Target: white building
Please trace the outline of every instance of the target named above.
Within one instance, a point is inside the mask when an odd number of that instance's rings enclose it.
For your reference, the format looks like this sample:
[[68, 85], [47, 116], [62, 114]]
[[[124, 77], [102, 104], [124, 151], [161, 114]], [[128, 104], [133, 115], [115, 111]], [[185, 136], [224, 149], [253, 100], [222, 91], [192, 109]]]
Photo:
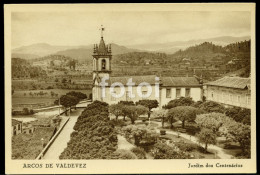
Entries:
[[[94, 86], [92, 90], [93, 100], [103, 101], [109, 104], [114, 104], [120, 101], [133, 101], [135, 102], [144, 99], [158, 100], [160, 108], [171, 100], [176, 99], [182, 97], [191, 97], [194, 101], [198, 101], [202, 99], [202, 83], [199, 78], [193, 77], [157, 77], [157, 80], [155, 75], [137, 76], [131, 76], [111, 77], [111, 63], [112, 57], [111, 46], [106, 46], [102, 36], [101, 38], [99, 46], [95, 44], [94, 46], [93, 59], [93, 84]], [[105, 88], [102, 88], [102, 78], [106, 78], [106, 84]], [[129, 81], [130, 78], [133, 84], [131, 89], [127, 86]], [[111, 94], [115, 94], [120, 96], [118, 98]], [[113, 88], [110, 87], [114, 85], [118, 85]], [[122, 87], [125, 90], [122, 94]], [[146, 86], [149, 83], [150, 87]]]
[[232, 77], [225, 77], [212, 82], [210, 82], [205, 84], [206, 89], [205, 90], [205, 94], [206, 100], [217, 102], [223, 104], [227, 106], [234, 106], [246, 108], [250, 109], [251, 105], [250, 100], [251, 102], [251, 93], [250, 82], [251, 84], [250, 78]]

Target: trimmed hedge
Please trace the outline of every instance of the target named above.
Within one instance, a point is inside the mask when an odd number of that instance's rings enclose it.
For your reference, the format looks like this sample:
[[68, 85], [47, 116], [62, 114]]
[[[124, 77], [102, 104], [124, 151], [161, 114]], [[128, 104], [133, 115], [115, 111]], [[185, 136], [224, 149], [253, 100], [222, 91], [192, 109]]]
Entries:
[[67, 146], [60, 156], [60, 159], [111, 159], [118, 158], [119, 155], [114, 153], [117, 149], [117, 136], [113, 125], [109, 122], [108, 113], [108, 105], [103, 102], [95, 101], [86, 108], [79, 117], [74, 127], [75, 131], [71, 134], [71, 138]]

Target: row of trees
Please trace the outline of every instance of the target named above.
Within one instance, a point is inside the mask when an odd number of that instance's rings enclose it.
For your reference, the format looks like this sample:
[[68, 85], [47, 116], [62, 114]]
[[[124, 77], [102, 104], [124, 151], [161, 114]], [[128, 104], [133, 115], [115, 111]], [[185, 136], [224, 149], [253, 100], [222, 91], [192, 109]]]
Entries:
[[238, 122], [249, 125], [251, 124], [251, 111], [252, 110], [238, 107], [229, 107], [227, 108], [220, 104], [212, 101], [199, 101], [195, 102], [189, 97], [182, 97], [178, 99], [171, 100], [167, 105], [163, 106], [164, 109], [171, 109], [175, 107], [182, 106], [190, 106], [199, 109], [199, 112], [209, 113], [213, 112], [222, 113]]
[[199, 128], [200, 128], [200, 132], [196, 134], [198, 141], [205, 144], [205, 152], [209, 144], [216, 144], [216, 138], [221, 135], [226, 137], [228, 143], [233, 141], [239, 143], [244, 157], [250, 157], [251, 132], [250, 125], [250, 121], [251, 113], [250, 109], [246, 109], [235, 107], [230, 108], [226, 108], [218, 103], [212, 102], [195, 102], [190, 98], [182, 98], [170, 101], [166, 106], [164, 106], [165, 110], [160, 110], [153, 114], [163, 119], [162, 121], [166, 120], [170, 123], [173, 128], [172, 123], [178, 120], [182, 121], [182, 127], [185, 128], [185, 121], [194, 121]]
[[157, 108], [159, 103], [158, 102], [157, 100], [141, 100], [135, 103], [132, 101], [121, 101], [117, 104], [114, 104], [110, 105], [109, 110], [109, 112], [115, 115], [117, 120], [119, 116], [123, 116], [125, 121], [125, 117], [129, 117], [131, 121], [133, 125], [134, 124], [136, 119], [141, 115], [149, 114], [148, 115], [148, 119], [150, 119], [150, 116], [153, 108]]

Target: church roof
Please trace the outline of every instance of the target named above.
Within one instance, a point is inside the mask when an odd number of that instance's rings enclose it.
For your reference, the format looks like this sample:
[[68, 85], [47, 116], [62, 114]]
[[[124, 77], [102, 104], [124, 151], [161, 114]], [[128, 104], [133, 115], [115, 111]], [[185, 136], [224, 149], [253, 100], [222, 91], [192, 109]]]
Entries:
[[251, 82], [250, 78], [233, 77], [224, 77], [215, 81], [206, 83], [206, 85], [218, 86], [223, 87], [235, 88], [240, 89], [245, 89], [246, 87], [250, 88], [250, 84]]
[[201, 85], [198, 80], [194, 77], [160, 77], [161, 82], [163, 87], [165, 86], [166, 87], [190, 87], [199, 86]]
[[129, 79], [132, 78], [132, 82], [136, 84], [134, 85], [138, 85], [143, 82], [146, 82], [152, 85], [154, 85], [156, 81], [155, 82], [155, 78], [156, 76], [154, 75], [145, 75], [141, 76], [130, 76], [114, 77], [110, 77], [108, 81], [109, 86], [114, 83], [119, 82], [123, 84], [124, 85], [126, 85]]
[[[170, 86], [171, 87], [187, 87], [200, 86], [200, 84], [198, 80], [194, 77], [160, 77], [160, 79], [159, 83], [164, 87]], [[143, 75], [141, 76], [130, 76], [114, 77], [110, 77], [108, 81], [107, 79], [108, 85], [108, 86], [112, 85], [114, 83], [118, 82], [124, 84], [122, 85], [127, 85], [128, 80], [131, 78], [132, 78], [132, 82], [136, 84], [134, 85], [139, 85], [140, 83], [145, 82], [150, 84], [153, 85], [159, 82], [155, 80], [156, 76], [157, 75]]]

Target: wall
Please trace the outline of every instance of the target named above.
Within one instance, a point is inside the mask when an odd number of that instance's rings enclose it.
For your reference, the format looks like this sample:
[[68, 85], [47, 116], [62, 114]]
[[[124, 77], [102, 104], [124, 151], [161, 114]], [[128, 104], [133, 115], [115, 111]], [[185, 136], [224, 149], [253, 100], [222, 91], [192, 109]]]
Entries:
[[[169, 101], [176, 99], [176, 91], [177, 87], [170, 87], [169, 88], [171, 88], [171, 97], [169, 98], [166, 97], [166, 90], [169, 87], [165, 88], [167, 87], [163, 87], [162, 89], [161, 87], [160, 98], [160, 108], [165, 105], [168, 104]], [[190, 91], [190, 97], [195, 101], [203, 100], [201, 99], [202, 95], [202, 89], [199, 87], [189, 87]], [[185, 97], [185, 92], [186, 88], [184, 87], [179, 88], [179, 87], [177, 88], [181, 90], [180, 93], [180, 95], [183, 97]]]
[[[210, 86], [206, 86], [205, 97], [206, 95], [206, 100], [213, 101], [227, 105], [235, 106], [239, 107], [248, 108], [250, 109], [250, 103], [251, 97], [250, 99], [251, 93], [246, 89], [238, 89], [223, 87]], [[213, 97], [212, 95], [213, 92]]]
[[[13, 137], [15, 130], [16, 132], [15, 136], [16, 135], [17, 135], [21, 133], [22, 133], [22, 124], [16, 124], [18, 125], [12, 126], [12, 135]], [[18, 126], [20, 125], [20, 129], [18, 129]]]

